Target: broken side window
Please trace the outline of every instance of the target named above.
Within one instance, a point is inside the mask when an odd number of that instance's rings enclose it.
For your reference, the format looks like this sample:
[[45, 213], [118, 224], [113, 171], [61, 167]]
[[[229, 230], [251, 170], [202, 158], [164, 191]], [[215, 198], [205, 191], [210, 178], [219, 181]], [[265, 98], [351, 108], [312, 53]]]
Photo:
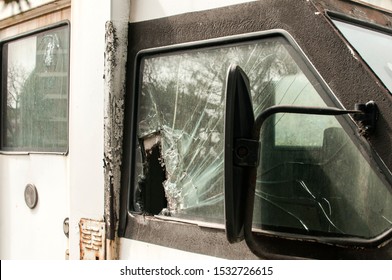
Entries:
[[[224, 113], [226, 76], [229, 66], [234, 63], [240, 66], [249, 76], [253, 108], [255, 116], [270, 106], [278, 104], [289, 104], [320, 107], [333, 106], [332, 98], [322, 85], [323, 81], [312, 73], [297, 50], [282, 36], [269, 37], [262, 39], [217, 47], [208, 47], [161, 53], [147, 52], [140, 59], [140, 75], [138, 83], [137, 126], [138, 144], [135, 152], [133, 203], [133, 210], [147, 214], [158, 214], [201, 222], [224, 223], [224, 197], [223, 193], [224, 177]], [[308, 234], [332, 234], [371, 237], [389, 228], [392, 223], [390, 212], [392, 206], [391, 191], [382, 177], [370, 164], [370, 160], [365, 151], [352, 141], [354, 132], [341, 124], [349, 121], [333, 117], [287, 114], [275, 114], [263, 128], [260, 173], [256, 192], [254, 227], [283, 231], [299, 231]]]
[[[223, 152], [224, 92], [227, 70], [230, 64], [235, 63], [241, 66], [248, 74], [251, 80], [254, 109], [257, 114], [275, 102], [275, 93], [279, 87], [282, 92], [282, 103], [284, 100], [283, 95], [292, 96], [297, 102], [321, 99], [318, 95], [312, 96], [313, 92], [300, 89], [294, 92], [290, 92], [290, 84], [296, 84], [295, 79], [304, 79], [304, 75], [290, 54], [292, 50], [284, 38], [276, 37], [258, 41], [220, 47], [198, 49], [159, 55], [143, 56], [140, 65], [141, 76], [139, 80], [137, 136], [140, 144], [137, 148], [136, 157], [134, 200], [135, 210], [151, 214], [163, 213], [179, 218], [194, 219], [211, 222], [223, 222]], [[147, 206], [145, 197], [151, 188], [164, 190], [165, 202], [159, 202], [156, 209]], [[152, 172], [151, 165], [155, 165], [158, 161], [165, 175]], [[154, 187], [146, 185], [151, 181], [150, 177], [156, 178]], [[159, 151], [159, 156], [149, 156]], [[286, 77], [290, 77], [292, 81], [288, 82]], [[145, 143], [153, 141], [155, 145]]]

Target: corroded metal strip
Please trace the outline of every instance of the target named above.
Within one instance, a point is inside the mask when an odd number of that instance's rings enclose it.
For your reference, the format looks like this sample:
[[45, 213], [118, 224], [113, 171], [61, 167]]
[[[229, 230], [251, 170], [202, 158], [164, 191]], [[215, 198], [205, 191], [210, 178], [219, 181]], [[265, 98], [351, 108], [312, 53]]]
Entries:
[[122, 153], [124, 110], [125, 80], [127, 53], [128, 31], [128, 23], [108, 21], [106, 25], [105, 44], [106, 42], [105, 55], [105, 70], [104, 74], [105, 90], [105, 94], [104, 129], [105, 133], [104, 138], [104, 166], [105, 180], [104, 184], [105, 194], [105, 215], [107, 239], [114, 242], [107, 242], [111, 245], [107, 250], [109, 259], [117, 259], [117, 248], [116, 233], [119, 215], [119, 199], [121, 176]]
[[102, 260], [106, 259], [106, 247], [105, 240], [106, 242], [105, 233], [105, 223], [101, 221], [97, 221], [88, 219], [81, 219], [79, 224], [80, 230], [80, 259], [85, 260]]

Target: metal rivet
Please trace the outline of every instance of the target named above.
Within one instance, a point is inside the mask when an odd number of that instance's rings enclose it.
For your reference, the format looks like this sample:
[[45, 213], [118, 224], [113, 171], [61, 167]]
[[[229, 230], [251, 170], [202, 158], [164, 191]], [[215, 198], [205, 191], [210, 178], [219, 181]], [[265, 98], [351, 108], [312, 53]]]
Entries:
[[25, 188], [24, 195], [26, 205], [31, 209], [34, 209], [36, 206], [38, 202], [38, 193], [36, 187], [32, 184], [27, 184]]
[[237, 156], [242, 159], [248, 156], [249, 153], [248, 148], [244, 146], [241, 146], [237, 148]]

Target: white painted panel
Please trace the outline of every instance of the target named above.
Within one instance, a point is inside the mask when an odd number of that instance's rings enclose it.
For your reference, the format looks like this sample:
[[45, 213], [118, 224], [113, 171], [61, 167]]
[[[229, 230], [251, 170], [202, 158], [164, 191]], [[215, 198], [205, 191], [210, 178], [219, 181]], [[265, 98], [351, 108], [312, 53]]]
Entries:
[[[0, 259], [64, 259], [67, 240], [63, 232], [62, 223], [68, 211], [66, 200], [67, 172], [67, 158], [63, 156], [41, 155], [0, 155], [0, 237]], [[35, 209], [28, 208], [24, 200], [24, 188], [29, 183], [34, 184], [38, 191], [38, 203]]]
[[98, 220], [103, 219], [104, 211], [103, 142], [104, 79], [103, 81], [104, 68], [105, 32], [105, 22], [110, 19], [111, 5], [111, 0], [73, 0], [71, 4], [71, 21], [70, 96], [70, 218], [70, 259], [79, 259], [80, 252], [79, 245], [79, 228], [78, 224], [81, 218], [86, 218]]
[[131, 0], [130, 15], [130, 22], [135, 22], [153, 19], [175, 15], [184, 13], [204, 10], [216, 8], [238, 4], [246, 2], [251, 2], [257, 0], [213, 0], [215, 1], [207, 0]]

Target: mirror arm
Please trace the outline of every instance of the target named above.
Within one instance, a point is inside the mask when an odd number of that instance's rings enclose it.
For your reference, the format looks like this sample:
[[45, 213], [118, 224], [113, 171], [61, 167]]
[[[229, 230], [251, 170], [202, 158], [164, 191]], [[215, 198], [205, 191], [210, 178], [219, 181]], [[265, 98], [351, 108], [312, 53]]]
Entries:
[[366, 136], [373, 133], [375, 131], [377, 122], [379, 117], [379, 111], [377, 105], [374, 101], [370, 101], [365, 104], [357, 104], [355, 105], [355, 109], [362, 112], [362, 114], [354, 114], [354, 120], [355, 120], [359, 123], [360, 127], [360, 132]]
[[261, 127], [264, 121], [270, 116], [277, 113], [294, 113], [301, 114], [324, 115], [336, 115], [353, 114], [353, 119], [359, 122], [360, 131], [369, 134], [374, 132], [378, 118], [379, 113], [377, 105], [374, 101], [370, 101], [365, 104], [356, 104], [354, 110], [348, 110], [331, 107], [309, 107], [290, 105], [280, 105], [272, 106], [268, 108], [259, 114], [256, 119], [253, 134], [253, 139], [258, 141]]
[[[249, 167], [257, 167], [259, 162], [259, 155], [260, 145], [259, 140], [260, 130], [264, 121], [270, 116], [277, 113], [296, 113], [301, 114], [324, 115], [333, 115], [354, 114], [354, 119], [360, 121], [364, 121], [368, 119], [374, 120], [374, 118], [367, 116], [369, 111], [365, 103], [356, 105], [356, 110], [347, 110], [330, 107], [308, 107], [289, 105], [280, 105], [272, 106], [260, 113], [256, 119], [252, 136], [252, 139], [235, 139], [234, 148], [234, 154], [233, 163], [238, 166]], [[374, 125], [372, 126], [368, 125], [367, 127], [374, 127]]]

